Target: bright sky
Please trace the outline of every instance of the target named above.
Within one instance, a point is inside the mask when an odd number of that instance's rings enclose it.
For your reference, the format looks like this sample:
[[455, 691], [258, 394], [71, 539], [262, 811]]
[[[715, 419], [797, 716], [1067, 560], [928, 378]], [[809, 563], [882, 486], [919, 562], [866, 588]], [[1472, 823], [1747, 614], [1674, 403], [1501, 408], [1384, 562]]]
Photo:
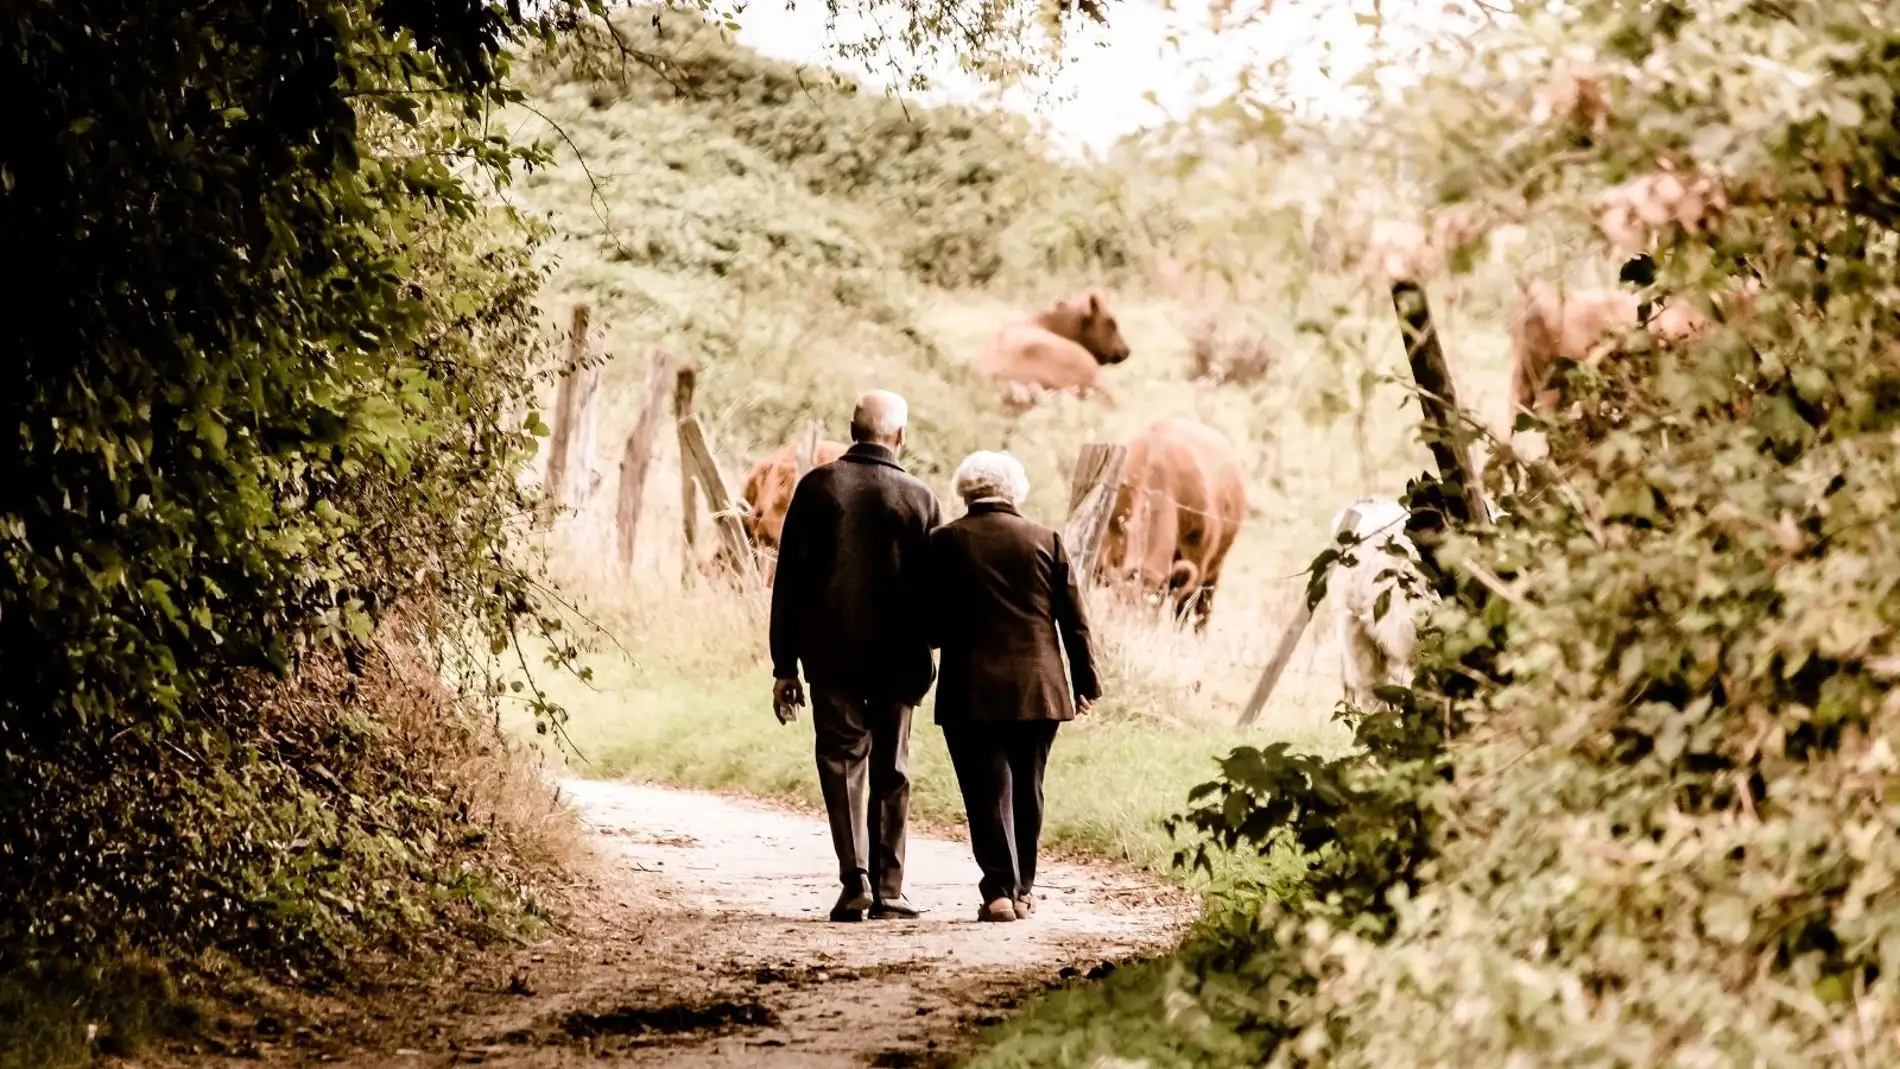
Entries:
[[[1411, 53], [1423, 36], [1446, 30], [1472, 16], [1459, 0], [1280, 0], [1234, 0], [1222, 32], [1212, 31], [1208, 0], [1177, 0], [1169, 11], [1162, 0], [1113, 0], [1109, 27], [1075, 34], [1067, 49], [1072, 61], [1040, 97], [1015, 89], [1003, 96], [1003, 106], [1050, 123], [1053, 140], [1066, 149], [1105, 148], [1121, 136], [1214, 101], [1231, 92], [1237, 72], [1250, 68], [1259, 72], [1283, 60], [1286, 83], [1303, 106], [1321, 114], [1357, 111], [1342, 86], [1375, 56], [1373, 27], [1359, 20], [1383, 5], [1380, 38], [1387, 59]], [[836, 66], [825, 53], [824, 5], [816, 0], [798, 0], [795, 10], [786, 10], [781, 0], [756, 0], [738, 17], [740, 41], [768, 55], [802, 64]], [[928, 96], [976, 102], [981, 88], [973, 78], [952, 69], [927, 72], [939, 90]], [[843, 65], [839, 67], [875, 86], [889, 88], [892, 79]]]

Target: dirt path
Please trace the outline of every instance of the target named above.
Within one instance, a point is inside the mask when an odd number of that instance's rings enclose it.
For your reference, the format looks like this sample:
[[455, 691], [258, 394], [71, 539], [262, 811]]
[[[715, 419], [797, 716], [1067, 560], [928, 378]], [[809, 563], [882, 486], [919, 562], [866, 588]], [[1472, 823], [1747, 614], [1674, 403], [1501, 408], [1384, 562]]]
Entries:
[[825, 916], [837, 892], [826, 825], [816, 815], [703, 793], [617, 782], [572, 780], [563, 782], [599, 847], [599, 868], [581, 909], [561, 932], [538, 945], [476, 961], [439, 983], [398, 992], [361, 1022], [255, 1028], [221, 1053], [282, 1064], [421, 1067], [474, 1063], [527, 1068], [595, 1064], [694, 1066], [927, 1066], [945, 1064], [978, 1026], [996, 1021], [1026, 995], [1051, 983], [1170, 945], [1194, 912], [1190, 897], [1140, 874], [1102, 866], [1046, 862], [1035, 918], [1014, 924], [977, 924], [975, 870], [965, 842], [911, 834], [907, 859], [907, 896], [926, 913], [918, 920], [831, 924]]

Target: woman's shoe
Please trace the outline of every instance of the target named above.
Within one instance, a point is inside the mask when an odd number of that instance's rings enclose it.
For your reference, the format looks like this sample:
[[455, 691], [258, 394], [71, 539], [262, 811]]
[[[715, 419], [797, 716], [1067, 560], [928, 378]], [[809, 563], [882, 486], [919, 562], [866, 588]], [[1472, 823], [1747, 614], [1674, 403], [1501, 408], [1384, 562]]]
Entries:
[[978, 918], [979, 922], [1013, 922], [1019, 918], [1010, 898], [999, 897], [986, 903], [979, 909]]
[[1026, 919], [1033, 914], [1035, 907], [1033, 896], [1026, 892], [1014, 901], [1014, 911], [1019, 919]]

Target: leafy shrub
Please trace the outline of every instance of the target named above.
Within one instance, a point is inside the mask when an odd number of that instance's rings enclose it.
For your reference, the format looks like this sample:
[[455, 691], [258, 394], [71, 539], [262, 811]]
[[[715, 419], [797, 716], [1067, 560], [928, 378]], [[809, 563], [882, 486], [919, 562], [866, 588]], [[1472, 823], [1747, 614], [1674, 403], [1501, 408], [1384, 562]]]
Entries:
[[362, 938], [429, 927], [443, 917], [513, 923], [535, 868], [504, 848], [508, 834], [464, 787], [509, 770], [492, 737], [492, 694], [443, 695], [435, 670], [474, 625], [482, 651], [534, 619], [533, 579], [507, 553], [511, 531], [529, 511], [513, 480], [533, 437], [511, 417], [531, 398], [543, 344], [531, 301], [540, 279], [521, 219], [482, 206], [486, 178], [504, 179], [516, 154], [477, 121], [497, 101], [511, 25], [486, 7], [454, 20], [416, 5], [335, 0], [287, 10], [39, 4], [0, 27], [10, 133], [0, 232], [42, 263], [4, 291], [0, 332], [12, 375], [0, 415], [15, 430], [0, 446], [0, 806], [0, 972], [135, 948], [170, 957], [222, 946], [252, 963], [327, 970]]
[[[1396, 708], [1354, 716], [1360, 752], [1329, 762], [1269, 748], [1235, 750], [1186, 820], [1223, 846], [1297, 844], [1314, 856], [1308, 896], [1275, 903], [1196, 962], [1205, 975], [1185, 995], [1283, 1066], [1886, 1064], [1900, 1056], [1891, 1022], [1900, 998], [1895, 872], [1900, 815], [1892, 803], [1900, 609], [1895, 393], [1900, 387], [1892, 255], [1895, 67], [1887, 15], [1867, 9], [1743, 7], [1716, 13], [1589, 2], [1527, 27], [1505, 27], [1424, 88], [1420, 104], [1458, 120], [1433, 128], [1445, 187], [1562, 211], [1661, 157], [1725, 175], [1732, 211], [1704, 235], [1662, 234], [1658, 287], [1691, 296], [1762, 278], [1755, 305], [1696, 343], [1660, 351], [1636, 338], [1572, 383], [1579, 409], [1551, 426], [1547, 461], [1495, 463], [1490, 486], [1509, 518], [1420, 543], [1446, 600], [1430, 619], [1413, 688], [1387, 691]], [[1527, 131], [1515, 70], [1545, 71], [1549, 39], [1593, 45], [1615, 109], [1608, 127], [1585, 139], [1558, 123]]]

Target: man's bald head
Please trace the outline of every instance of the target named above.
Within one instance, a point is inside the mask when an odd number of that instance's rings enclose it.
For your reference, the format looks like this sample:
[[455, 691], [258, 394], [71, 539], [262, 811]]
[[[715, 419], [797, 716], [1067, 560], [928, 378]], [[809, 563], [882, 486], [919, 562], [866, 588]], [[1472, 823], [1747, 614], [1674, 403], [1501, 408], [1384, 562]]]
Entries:
[[852, 417], [851, 436], [854, 442], [880, 444], [896, 450], [902, 447], [908, 415], [908, 405], [903, 397], [891, 391], [881, 389], [869, 391], [859, 398]]

